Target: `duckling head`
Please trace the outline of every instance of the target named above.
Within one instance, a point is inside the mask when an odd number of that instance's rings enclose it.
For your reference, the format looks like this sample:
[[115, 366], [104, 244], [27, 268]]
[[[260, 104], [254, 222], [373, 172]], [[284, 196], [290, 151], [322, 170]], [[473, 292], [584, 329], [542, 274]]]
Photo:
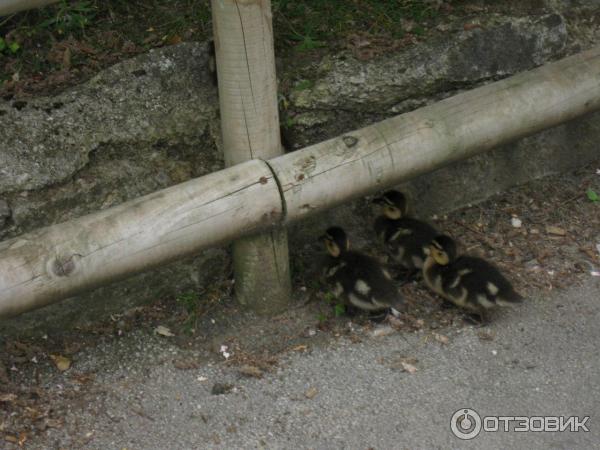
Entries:
[[446, 235], [439, 235], [430, 243], [426, 253], [435, 260], [436, 263], [440, 265], [447, 265], [456, 259], [457, 253], [455, 241], [450, 237]]
[[404, 194], [395, 190], [391, 190], [386, 192], [380, 197], [374, 199], [372, 203], [378, 204], [383, 206], [383, 212], [386, 217], [393, 220], [399, 219], [407, 214], [407, 200]]
[[330, 255], [336, 258], [340, 256], [343, 253], [349, 250], [349, 246], [350, 247], [348, 238], [344, 230], [340, 227], [335, 226], [327, 229], [324, 235], [320, 238], [325, 244], [327, 250]]

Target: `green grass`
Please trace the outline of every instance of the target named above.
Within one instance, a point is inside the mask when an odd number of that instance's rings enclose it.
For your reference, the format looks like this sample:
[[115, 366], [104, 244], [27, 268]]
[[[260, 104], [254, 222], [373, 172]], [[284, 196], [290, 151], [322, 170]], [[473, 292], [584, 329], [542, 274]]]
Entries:
[[[41, 91], [55, 84], [68, 84], [94, 74], [99, 70], [120, 60], [153, 48], [185, 41], [203, 41], [212, 35], [210, 0], [63, 0], [56, 4], [0, 18], [0, 82], [8, 83], [5, 87], [17, 90], [15, 84], [26, 90], [41, 84]], [[440, 13], [433, 1], [419, 0], [272, 0], [276, 50], [284, 53], [289, 51], [305, 53], [325, 47], [335, 47], [357, 33], [395, 38], [402, 36], [408, 31], [402, 27], [409, 22], [412, 35], [422, 33], [427, 21]]]
[[176, 297], [176, 301], [186, 312], [187, 316], [183, 325], [184, 330], [188, 333], [191, 333], [195, 330], [197, 321], [199, 316], [199, 297], [196, 293], [192, 292], [185, 292]]
[[[8, 50], [0, 50], [0, 81], [44, 78], [62, 71], [68, 71], [70, 76], [77, 78], [95, 73], [100, 69], [119, 60], [155, 47], [177, 43], [186, 40], [205, 40], [211, 33], [210, 0], [158, 0], [150, 1], [132, 0], [81, 0], [71, 1], [63, 0], [57, 4], [16, 14], [0, 20], [0, 37]], [[19, 45], [18, 51], [12, 51], [9, 45]]]
[[272, 4], [276, 33], [280, 39], [276, 41], [278, 46], [291, 46], [300, 51], [311, 50], [335, 39], [339, 39], [357, 31], [378, 35], [387, 35], [391, 37], [401, 37], [408, 31], [402, 28], [402, 22], [411, 21], [417, 25], [411, 31], [423, 31], [419, 24], [438, 15], [438, 10], [431, 1], [415, 0], [306, 0], [302, 1], [292, 0], [273, 0]]

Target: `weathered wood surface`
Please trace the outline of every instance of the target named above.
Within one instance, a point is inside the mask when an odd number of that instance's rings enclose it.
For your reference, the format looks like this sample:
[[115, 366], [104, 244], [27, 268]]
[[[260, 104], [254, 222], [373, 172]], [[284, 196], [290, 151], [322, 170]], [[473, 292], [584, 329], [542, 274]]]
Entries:
[[[226, 165], [230, 166], [255, 158], [266, 160], [282, 154], [277, 99], [277, 86], [270, 0], [251, 1], [231, 0], [212, 0], [213, 25], [219, 87], [219, 95], [224, 154]], [[285, 309], [289, 302], [291, 287], [288, 252], [287, 233], [284, 228], [276, 228], [267, 233], [244, 237], [233, 243], [233, 250], [236, 298], [242, 304], [260, 313], [275, 313]]]
[[59, 224], [0, 243], [0, 316], [10, 316], [47, 304], [197, 252], [203, 249], [276, 224], [281, 220], [280, 195], [271, 172], [264, 162], [255, 160], [204, 176], [140, 198], [63, 224]]
[[291, 222], [358, 197], [369, 194], [516, 139], [559, 124], [600, 108], [600, 46], [588, 51], [446, 99], [434, 104], [395, 117], [269, 161], [281, 185], [286, 205], [286, 221]]
[[23, 11], [28, 9], [32, 9], [44, 6], [49, 4], [58, 2], [60, 0], [0, 0], [0, 16], [11, 14], [16, 12]]

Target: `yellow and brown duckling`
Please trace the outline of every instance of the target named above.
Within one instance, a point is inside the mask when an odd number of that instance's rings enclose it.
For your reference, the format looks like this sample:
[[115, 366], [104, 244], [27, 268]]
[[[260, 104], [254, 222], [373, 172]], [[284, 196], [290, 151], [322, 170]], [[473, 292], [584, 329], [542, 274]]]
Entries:
[[393, 259], [402, 269], [409, 271], [421, 270], [426, 258], [425, 250], [438, 233], [434, 227], [423, 221], [407, 216], [408, 207], [406, 197], [400, 192], [391, 190], [386, 192], [380, 197], [374, 199], [373, 203], [383, 206], [383, 215], [377, 218], [374, 225], [375, 231], [379, 239], [383, 243]]
[[325, 245], [328, 253], [328, 257], [324, 269], [324, 278], [332, 288], [333, 294], [344, 303], [348, 310], [357, 309], [373, 313], [391, 311], [396, 316], [403, 303], [401, 296], [390, 276], [374, 258], [356, 251], [350, 250], [349, 240], [344, 230], [339, 227], [329, 227], [321, 238]]
[[510, 282], [505, 278], [495, 266], [481, 258], [470, 256], [457, 256], [457, 249], [455, 241], [447, 235], [441, 235], [433, 239], [427, 249], [427, 256], [423, 268], [423, 277], [426, 284], [431, 290], [457, 306], [479, 315], [482, 321], [485, 321], [485, 312], [497, 306], [511, 306], [524, 300], [514, 289]]

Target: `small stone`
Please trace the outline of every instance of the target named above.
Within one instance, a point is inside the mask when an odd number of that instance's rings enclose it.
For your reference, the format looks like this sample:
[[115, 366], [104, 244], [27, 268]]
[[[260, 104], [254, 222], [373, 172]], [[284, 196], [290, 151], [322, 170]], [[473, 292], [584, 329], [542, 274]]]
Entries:
[[511, 225], [515, 228], [519, 228], [522, 226], [522, 222], [519, 218], [515, 217], [512, 217], [511, 220]]

